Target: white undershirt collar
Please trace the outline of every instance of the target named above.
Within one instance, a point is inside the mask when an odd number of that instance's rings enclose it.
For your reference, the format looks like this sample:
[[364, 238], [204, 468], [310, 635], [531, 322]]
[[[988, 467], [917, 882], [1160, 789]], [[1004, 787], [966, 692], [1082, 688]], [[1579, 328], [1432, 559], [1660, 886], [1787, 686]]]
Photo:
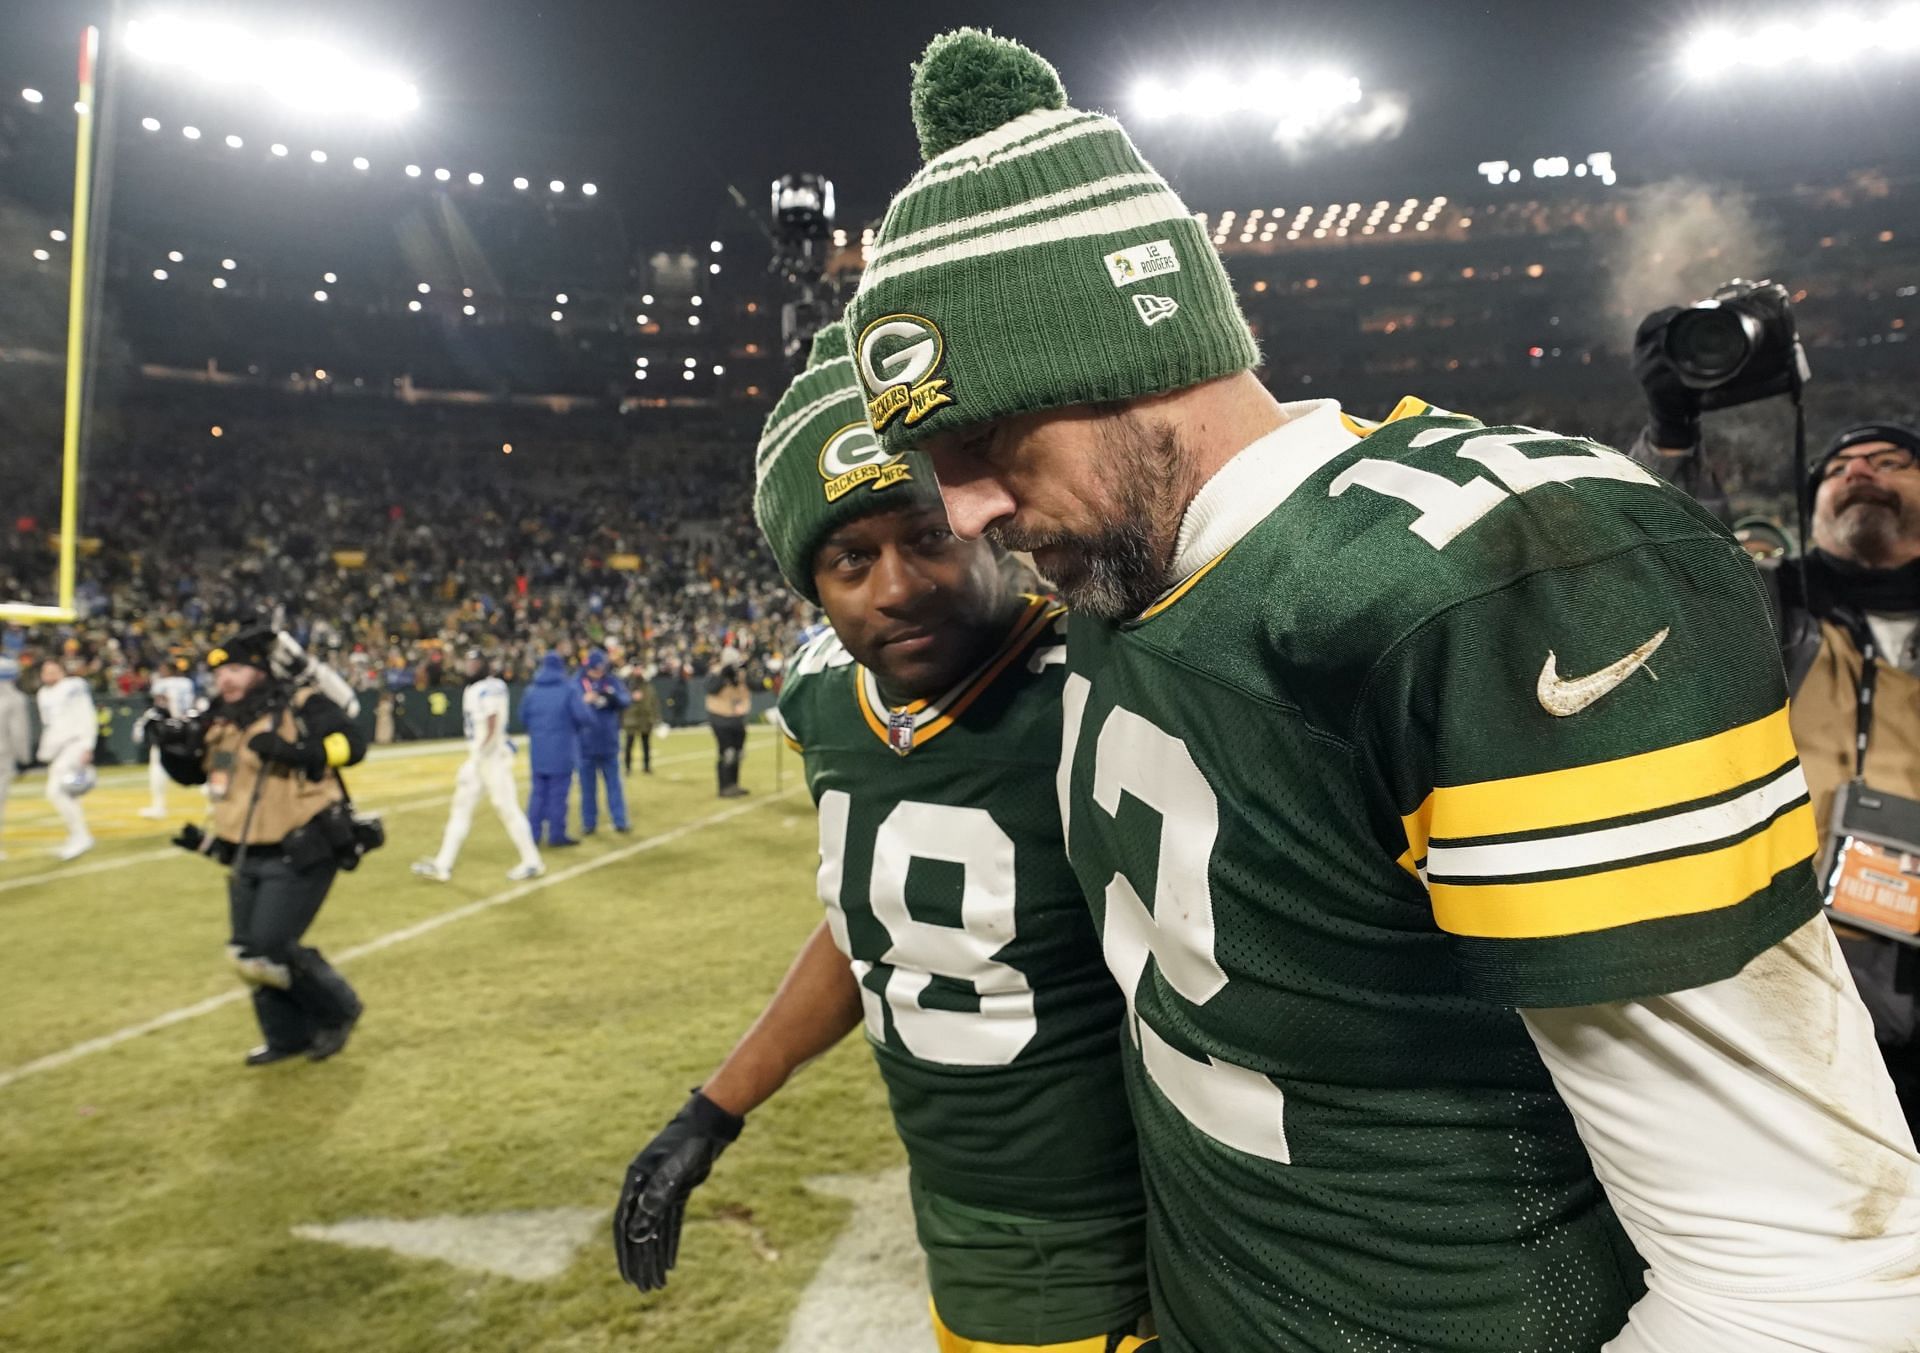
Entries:
[[1337, 400], [1319, 399], [1282, 404], [1279, 408], [1286, 421], [1232, 456], [1195, 495], [1185, 512], [1176, 542], [1172, 575], [1183, 581], [1242, 539], [1326, 463], [1360, 440], [1344, 423]]

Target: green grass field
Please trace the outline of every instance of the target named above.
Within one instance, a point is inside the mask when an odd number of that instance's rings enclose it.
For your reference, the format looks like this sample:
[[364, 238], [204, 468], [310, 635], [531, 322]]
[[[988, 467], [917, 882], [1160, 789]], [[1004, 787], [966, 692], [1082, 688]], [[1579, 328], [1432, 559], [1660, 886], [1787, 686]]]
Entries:
[[[643, 1298], [619, 1282], [603, 1232], [627, 1160], [675, 1110], [755, 1014], [821, 911], [812, 891], [814, 817], [791, 753], [777, 794], [772, 740], [757, 730], [746, 763], [747, 801], [714, 797], [711, 739], [693, 729], [660, 744], [657, 774], [628, 781], [635, 832], [549, 855], [550, 876], [529, 885], [509, 885], [510, 847], [484, 804], [451, 885], [415, 879], [406, 866], [436, 848], [458, 759], [440, 747], [380, 751], [353, 777], [357, 799], [388, 814], [389, 846], [339, 882], [311, 936], [359, 988], [369, 1010], [347, 1052], [328, 1063], [242, 1068], [257, 1031], [225, 960], [224, 871], [165, 845], [172, 828], [141, 820], [145, 769], [108, 773], [86, 804], [101, 846], [65, 867], [46, 853], [59, 837], [36, 777], [14, 783], [0, 869], [0, 1199], [0, 1347], [25, 1350], [642, 1349], [657, 1353], [782, 1349], [803, 1309], [842, 1306], [872, 1285], [847, 1271], [849, 1219], [863, 1190], [890, 1198], [901, 1156], [868, 1055], [855, 1039], [806, 1071], [754, 1119], [694, 1203], [678, 1270], [666, 1292]], [[445, 1261], [301, 1238], [293, 1229], [365, 1219], [420, 1220], [566, 1208], [588, 1240], [562, 1251], [557, 1276], [524, 1281]], [[918, 1346], [884, 1330], [833, 1348]], [[176, 817], [192, 816], [196, 795], [174, 788]], [[897, 1277], [912, 1248], [885, 1244]]]

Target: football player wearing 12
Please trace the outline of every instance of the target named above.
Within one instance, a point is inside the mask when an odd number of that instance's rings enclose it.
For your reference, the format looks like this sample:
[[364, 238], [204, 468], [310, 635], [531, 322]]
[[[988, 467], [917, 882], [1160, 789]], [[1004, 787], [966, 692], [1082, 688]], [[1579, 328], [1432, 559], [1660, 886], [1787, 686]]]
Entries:
[[1181, 1353], [1413, 1353], [1892, 1353], [1920, 1330], [1920, 1163], [1813, 885], [1813, 829], [1767, 617], [1751, 561], [1696, 505], [1604, 447], [1524, 427], [1490, 427], [1407, 399], [1383, 425], [1353, 420], [1331, 399], [1279, 405], [1251, 373], [1259, 356], [1206, 235], [1113, 120], [1068, 108], [1053, 69], [1017, 44], [968, 32], [938, 39], [917, 68], [912, 102], [928, 163], [892, 203], [849, 313], [873, 421], [889, 451], [927, 450], [957, 535], [1029, 550], [1073, 606], [1059, 787], [1070, 853], [1129, 1004], [1129, 1084], [1147, 1182], [1154, 1307], [1164, 1345]]
[[882, 453], [866, 424], [842, 329], [834, 326], [815, 344], [813, 364], [776, 406], [759, 449], [756, 515], [790, 584], [823, 605], [834, 626], [797, 653], [777, 708], [782, 730], [801, 754], [821, 825], [820, 894], [827, 911], [768, 1007], [726, 1060], [630, 1168], [613, 1227], [622, 1275], [644, 1290], [662, 1285], [675, 1260], [686, 1200], [749, 1115], [802, 1066], [863, 1022], [911, 1165], [910, 1188], [942, 1353], [1021, 1348], [1093, 1353], [1138, 1349], [1146, 1301], [1143, 1200], [1119, 1057], [1123, 998], [1110, 978], [1063, 847], [1053, 787], [1064, 648], [1060, 607], [1008, 587], [991, 546], [952, 537], [926, 464]]

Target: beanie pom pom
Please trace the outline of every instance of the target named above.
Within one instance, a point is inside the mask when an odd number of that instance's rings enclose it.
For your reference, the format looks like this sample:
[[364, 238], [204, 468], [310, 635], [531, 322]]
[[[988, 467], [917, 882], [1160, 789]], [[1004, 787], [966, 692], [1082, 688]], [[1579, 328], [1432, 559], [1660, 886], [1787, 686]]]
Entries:
[[923, 158], [929, 159], [1034, 110], [1065, 108], [1066, 93], [1055, 68], [1024, 45], [980, 29], [963, 28], [935, 37], [913, 68], [910, 104]]

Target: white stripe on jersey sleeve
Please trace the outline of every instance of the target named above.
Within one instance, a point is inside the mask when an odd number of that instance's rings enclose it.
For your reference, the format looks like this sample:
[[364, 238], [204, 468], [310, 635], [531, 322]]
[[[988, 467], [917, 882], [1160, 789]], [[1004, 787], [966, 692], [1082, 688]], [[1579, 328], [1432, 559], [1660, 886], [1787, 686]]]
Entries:
[[1425, 865], [1425, 873], [1438, 879], [1511, 877], [1612, 864], [1675, 850], [1698, 847], [1735, 837], [1768, 821], [1784, 808], [1809, 795], [1801, 768], [1796, 762], [1769, 782], [1729, 801], [1628, 825], [1515, 842], [1464, 846], [1430, 846]]
[[1828, 922], [1819, 915], [1728, 980], [1665, 996], [1591, 1006], [1521, 1012], [1616, 1212], [1649, 1269], [1648, 1291], [1606, 1353], [1887, 1353], [1907, 1349], [1920, 1325], [1920, 1162], [1861, 1003]]

